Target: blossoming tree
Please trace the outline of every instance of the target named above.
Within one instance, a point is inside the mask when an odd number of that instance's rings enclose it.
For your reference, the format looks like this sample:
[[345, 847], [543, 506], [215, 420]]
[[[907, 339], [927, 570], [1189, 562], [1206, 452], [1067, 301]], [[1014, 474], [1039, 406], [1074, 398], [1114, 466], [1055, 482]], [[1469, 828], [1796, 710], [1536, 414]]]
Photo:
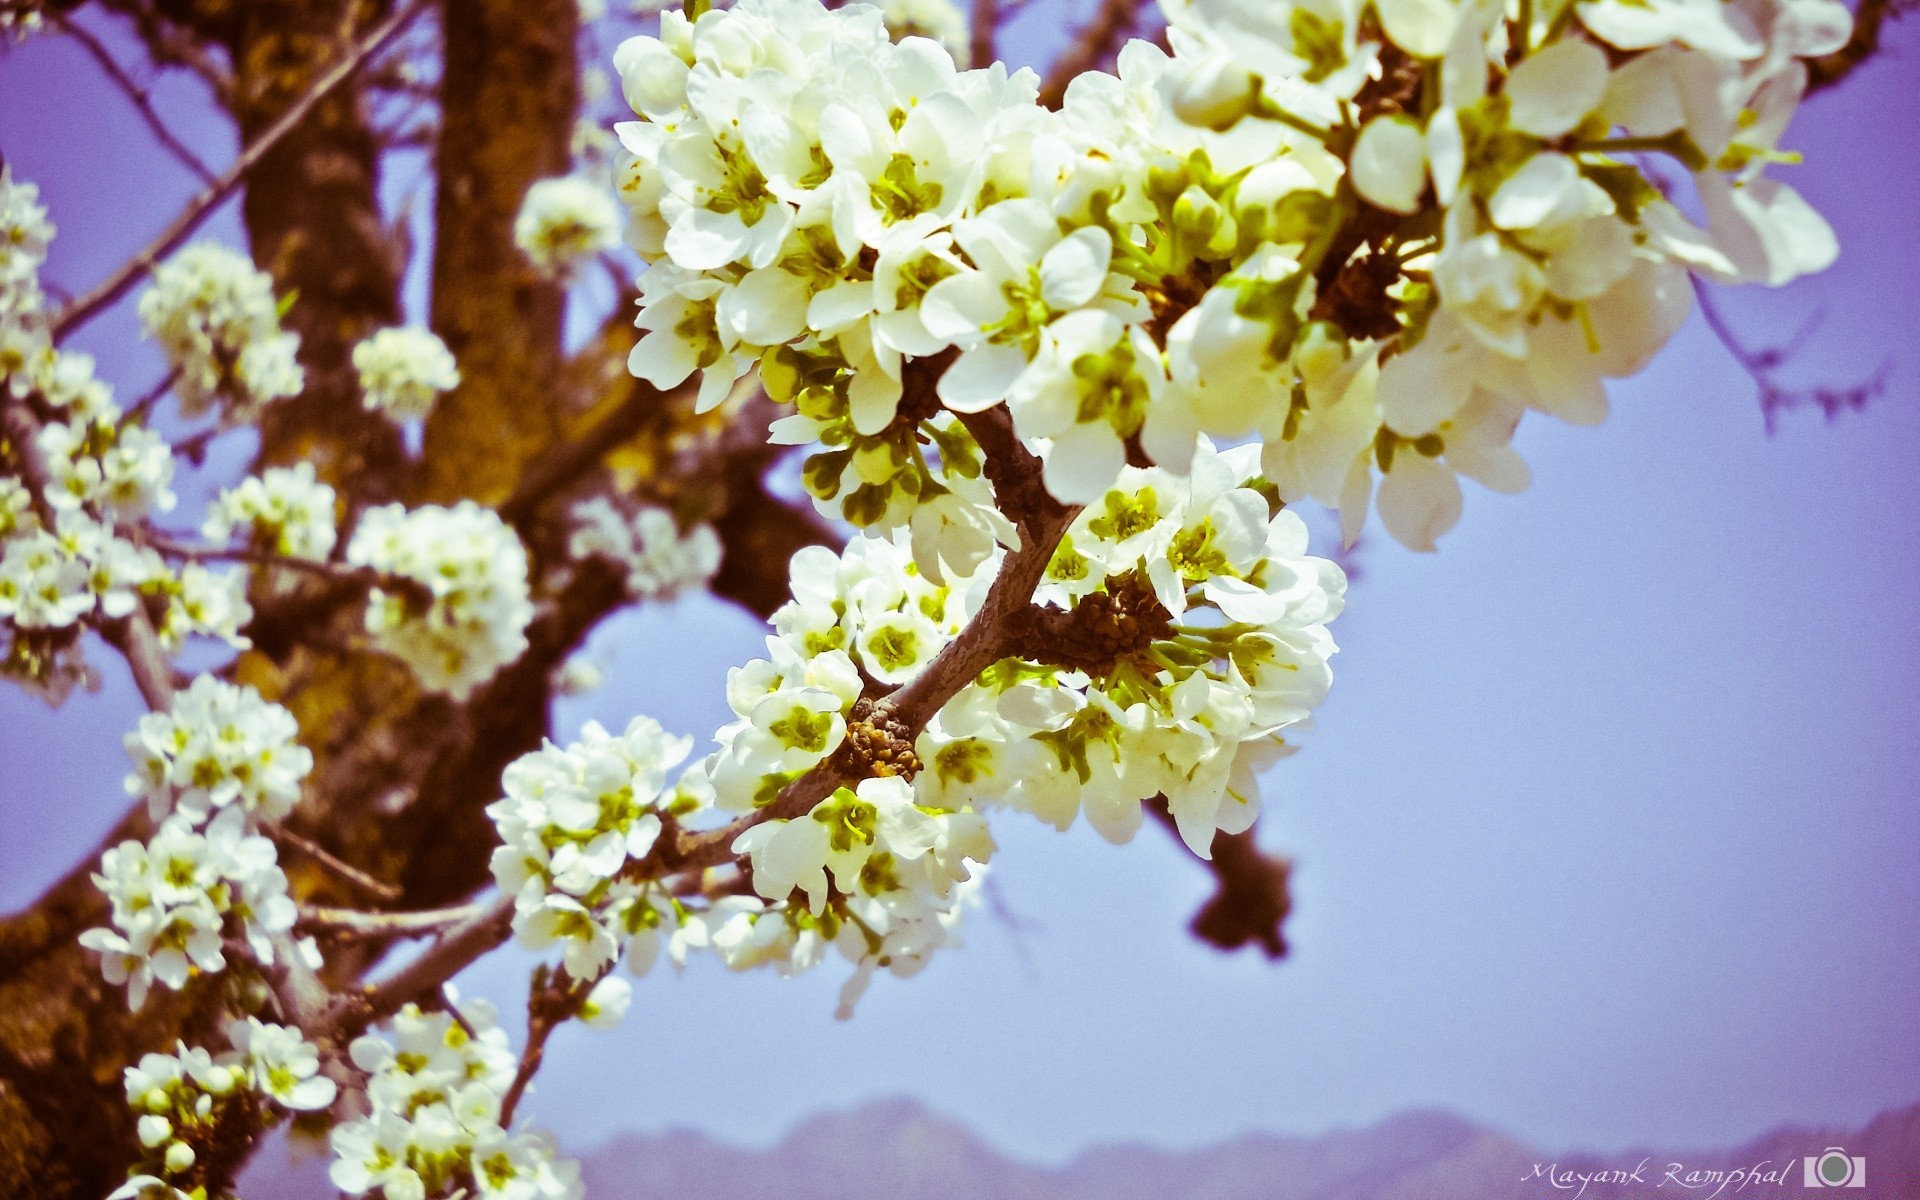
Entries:
[[[53, 226], [31, 182], [0, 173], [0, 606], [9, 676], [56, 703], [117, 651], [151, 710], [125, 738], [132, 806], [104, 850], [0, 930], [0, 1191], [48, 1196], [221, 1197], [260, 1133], [282, 1121], [330, 1145], [333, 1183], [350, 1195], [569, 1197], [579, 1183], [520, 1105], [555, 1026], [620, 1020], [635, 976], [701, 954], [786, 974], [844, 960], [843, 1013], [880, 972], [909, 977], [949, 942], [994, 852], [994, 823], [1031, 818], [1125, 842], [1154, 816], [1219, 877], [1195, 932], [1220, 946], [1282, 949], [1286, 867], [1253, 847], [1260, 771], [1288, 752], [1328, 688], [1345, 575], [1309, 550], [1303, 507], [1331, 512], [1349, 542], [1373, 509], [1396, 540], [1429, 551], [1462, 515], [1461, 476], [1502, 492], [1528, 483], [1510, 439], [1528, 410], [1586, 425], [1605, 417], [1605, 379], [1636, 373], [1687, 317], [1698, 282], [1780, 284], [1833, 260], [1833, 234], [1776, 170], [1795, 105], [1869, 54], [1888, 6], [1820, 0], [1163, 0], [1159, 14], [1106, 0], [1047, 76], [994, 63], [995, 3], [762, 1], [613, 16], [585, 0], [97, 1], [162, 65], [198, 72], [239, 124], [241, 155], [217, 173], [186, 151], [72, 2], [6, 0], [13, 32], [78, 38], [207, 187], [150, 248], [84, 295], [55, 304], [38, 281]], [[767, 653], [723, 681], [733, 717], [702, 750], [648, 718], [545, 743], [552, 696], [581, 682], [578, 643], [620, 607], [704, 586], [770, 619]], [[398, 297], [411, 249], [377, 203], [384, 156], [422, 144], [436, 172], [430, 313], [409, 325]], [[131, 296], [170, 370], [150, 394], [125, 405], [65, 341], [94, 315]], [[508, 938], [543, 952], [518, 1048], [484, 1000], [458, 998], [448, 980]], [[180, 513], [172, 483], [240, 427], [258, 429], [258, 459], [197, 517]], [[621, 293], [598, 331], [569, 347], [561, 316], [607, 276]], [[194, 237], [201, 220], [238, 192], [252, 256]], [[767, 477], [797, 462], [791, 496]]]

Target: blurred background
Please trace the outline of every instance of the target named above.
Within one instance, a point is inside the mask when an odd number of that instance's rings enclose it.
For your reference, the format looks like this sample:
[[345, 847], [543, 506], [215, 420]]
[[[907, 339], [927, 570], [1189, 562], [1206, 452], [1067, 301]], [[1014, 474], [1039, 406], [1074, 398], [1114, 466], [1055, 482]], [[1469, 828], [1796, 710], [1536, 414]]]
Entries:
[[[1806, 166], [1783, 172], [1836, 226], [1843, 251], [1833, 270], [1776, 293], [1723, 293], [1718, 306], [1749, 347], [1777, 344], [1820, 317], [1781, 378], [1811, 388], [1884, 383], [1858, 412], [1788, 406], [1766, 421], [1756, 384], [1697, 317], [1645, 374], [1612, 388], [1613, 417], [1596, 432], [1529, 418], [1518, 437], [1535, 481], [1519, 498], [1477, 492], [1436, 556], [1414, 556], [1372, 532], [1361, 543], [1332, 695], [1304, 749], [1264, 778], [1264, 843], [1296, 859], [1290, 957], [1223, 956], [1189, 937], [1184, 924], [1212, 884], [1185, 852], [1151, 826], [1126, 848], [1005, 819], [989, 903], [971, 922], [967, 944], [912, 981], [879, 980], [849, 1023], [832, 1019], [840, 964], [796, 980], [729, 976], [713, 962], [645, 979], [620, 1030], [565, 1029], [555, 1038], [530, 1111], [577, 1153], [625, 1132], [681, 1127], [761, 1146], [812, 1114], [893, 1095], [916, 1098], [1024, 1161], [1055, 1163], [1096, 1142], [1200, 1147], [1248, 1130], [1311, 1135], [1413, 1109], [1445, 1109], [1543, 1149], [1732, 1145], [1784, 1121], [1849, 1129], [1920, 1098], [1920, 321], [1915, 195], [1920, 195], [1920, 22], [1907, 22], [1876, 61], [1804, 108], [1788, 140]], [[0, 55], [0, 150], [18, 178], [37, 182], [58, 226], [47, 278], [79, 292], [146, 241], [196, 188], [75, 42], [50, 33]], [[0, 909], [22, 907], [95, 845], [126, 805], [118, 743], [141, 709], [117, 659], [99, 654], [105, 686], [51, 711], [15, 689], [0, 693]], [[760, 651], [758, 621], [727, 604], [695, 597], [613, 619], [589, 646], [608, 683], [559, 707], [553, 737], [644, 712], [703, 740], [725, 718], [724, 671]], [[163, 371], [126, 305], [87, 328], [80, 341], [127, 397], [142, 393]], [[232, 156], [231, 131], [190, 80], [166, 77], [154, 102], [193, 147], [216, 162]], [[1045, 62], [1087, 5], [1033, 5], [1002, 42], [1013, 61]], [[461, 979], [516, 1020], [530, 958], [508, 949]], [[225, 440], [181, 497], [189, 508], [248, 460], [245, 436]], [[395, 211], [431, 212], [403, 161], [387, 175]], [[244, 246], [231, 204], [206, 234]]]

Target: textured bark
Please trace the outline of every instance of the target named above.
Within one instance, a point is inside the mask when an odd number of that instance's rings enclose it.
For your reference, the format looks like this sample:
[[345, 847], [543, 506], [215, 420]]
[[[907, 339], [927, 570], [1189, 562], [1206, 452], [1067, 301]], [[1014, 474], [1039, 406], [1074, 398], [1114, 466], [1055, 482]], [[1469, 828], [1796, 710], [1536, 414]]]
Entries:
[[[250, 177], [242, 207], [255, 261], [274, 276], [278, 295], [296, 297], [285, 324], [299, 333], [307, 386], [298, 397], [267, 407], [262, 420], [263, 460], [278, 463], [312, 460], [320, 473], [359, 502], [388, 500], [407, 463], [394, 425], [362, 407], [350, 358], [352, 347], [374, 330], [400, 322], [399, 286], [401, 266], [381, 219], [378, 203], [378, 150], [356, 87], [344, 87], [328, 98], [266, 157]], [[345, 47], [342, 31], [373, 25], [387, 9], [348, 0], [283, 0], [247, 4], [229, 50], [234, 66], [234, 110], [244, 143], [273, 121]]]
[[463, 384], [439, 402], [427, 426], [428, 463], [421, 498], [442, 501], [462, 495], [493, 503], [510, 494], [522, 466], [554, 439], [559, 427], [554, 385], [560, 375], [562, 293], [558, 286], [541, 278], [512, 242], [512, 226], [527, 188], [541, 178], [566, 172], [577, 97], [577, 0], [448, 0], [444, 7], [445, 67], [442, 80], [443, 120], [438, 153], [432, 324], [462, 364]]

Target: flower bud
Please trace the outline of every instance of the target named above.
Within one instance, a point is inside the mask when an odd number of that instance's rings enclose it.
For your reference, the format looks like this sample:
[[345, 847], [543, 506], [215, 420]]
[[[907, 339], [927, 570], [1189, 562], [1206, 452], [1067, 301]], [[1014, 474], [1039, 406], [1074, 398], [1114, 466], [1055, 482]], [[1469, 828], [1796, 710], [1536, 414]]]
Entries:
[[171, 1139], [173, 1132], [172, 1122], [163, 1116], [149, 1114], [141, 1117], [137, 1123], [138, 1139], [143, 1147], [152, 1149]]
[[1196, 63], [1174, 93], [1173, 106], [1177, 116], [1188, 123], [1214, 129], [1225, 129], [1253, 111], [1257, 95], [1256, 80], [1246, 69], [1224, 55], [1216, 55]]
[[1191, 185], [1183, 191], [1174, 207], [1172, 217], [1174, 226], [1177, 231], [1197, 242], [1209, 242], [1220, 227], [1224, 214], [1217, 200], [1196, 185]]
[[167, 1147], [164, 1157], [165, 1169], [171, 1174], [180, 1174], [191, 1168], [197, 1157], [192, 1147], [184, 1142], [176, 1141]]

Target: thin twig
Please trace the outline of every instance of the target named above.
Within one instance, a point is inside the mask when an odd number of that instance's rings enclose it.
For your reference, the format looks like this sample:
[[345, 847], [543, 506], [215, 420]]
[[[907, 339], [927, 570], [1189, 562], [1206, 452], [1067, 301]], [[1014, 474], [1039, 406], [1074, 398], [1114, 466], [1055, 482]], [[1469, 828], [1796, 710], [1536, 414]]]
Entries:
[[467, 965], [504, 942], [510, 932], [515, 898], [503, 895], [446, 932], [406, 966], [378, 984], [367, 986], [361, 995], [335, 1007], [334, 1022], [346, 1033], [356, 1033], [370, 1023], [392, 1015], [409, 1002], [416, 1002], [432, 994]]
[[310, 932], [321, 931], [371, 938], [420, 937], [442, 932], [480, 915], [485, 909], [478, 902], [445, 908], [407, 912], [373, 912], [328, 906], [303, 906], [298, 918], [299, 927]]
[[502, 1101], [499, 1125], [510, 1129], [513, 1117], [530, 1081], [543, 1062], [545, 1046], [553, 1031], [577, 1014], [594, 982], [574, 980], [562, 970], [550, 970], [543, 966], [536, 969], [528, 997], [528, 1038], [511, 1084]]
[[1784, 341], [1774, 346], [1750, 347], [1734, 332], [1706, 283], [1695, 276], [1693, 284], [1702, 315], [1711, 331], [1756, 386], [1766, 432], [1775, 433], [1780, 412], [1803, 406], [1817, 407], [1830, 421], [1845, 411], [1859, 411], [1884, 393], [1891, 375], [1893, 360], [1887, 357], [1865, 380], [1847, 386], [1790, 386], [1779, 379], [1780, 370], [1801, 352], [1821, 322], [1824, 313], [1816, 310]]
[[204, 183], [211, 184], [217, 179], [212, 170], [168, 128], [152, 104], [150, 91], [136, 82], [97, 38], [83, 26], [58, 10], [50, 7], [48, 11], [59, 28], [83, 46], [113, 83], [124, 93], [160, 144]]
[[50, 335], [57, 343], [74, 329], [121, 298], [191, 234], [210, 216], [265, 156], [307, 117], [314, 107], [351, 76], [428, 6], [427, 0], [411, 0], [353, 46], [341, 60], [328, 70], [267, 129], [241, 152], [234, 162], [190, 201], [186, 207], [151, 243], [95, 288], [63, 310], [50, 326]]
[[146, 393], [141, 396], [122, 416], [123, 422], [143, 422], [157, 404], [171, 389], [180, 377], [181, 368], [175, 367], [169, 371]]
[[316, 842], [282, 827], [272, 830], [271, 837], [282, 850], [292, 850], [309, 859], [351, 886], [378, 899], [390, 902], [398, 901], [405, 894], [401, 888], [380, 880], [335, 855]]
[[283, 568], [329, 580], [401, 594], [423, 607], [432, 604], [432, 591], [420, 580], [367, 567], [348, 567], [332, 562], [293, 557], [249, 546], [198, 546], [177, 542], [163, 532], [148, 530], [141, 534], [142, 540], [163, 555], [188, 561], [242, 563], [259, 568]]

